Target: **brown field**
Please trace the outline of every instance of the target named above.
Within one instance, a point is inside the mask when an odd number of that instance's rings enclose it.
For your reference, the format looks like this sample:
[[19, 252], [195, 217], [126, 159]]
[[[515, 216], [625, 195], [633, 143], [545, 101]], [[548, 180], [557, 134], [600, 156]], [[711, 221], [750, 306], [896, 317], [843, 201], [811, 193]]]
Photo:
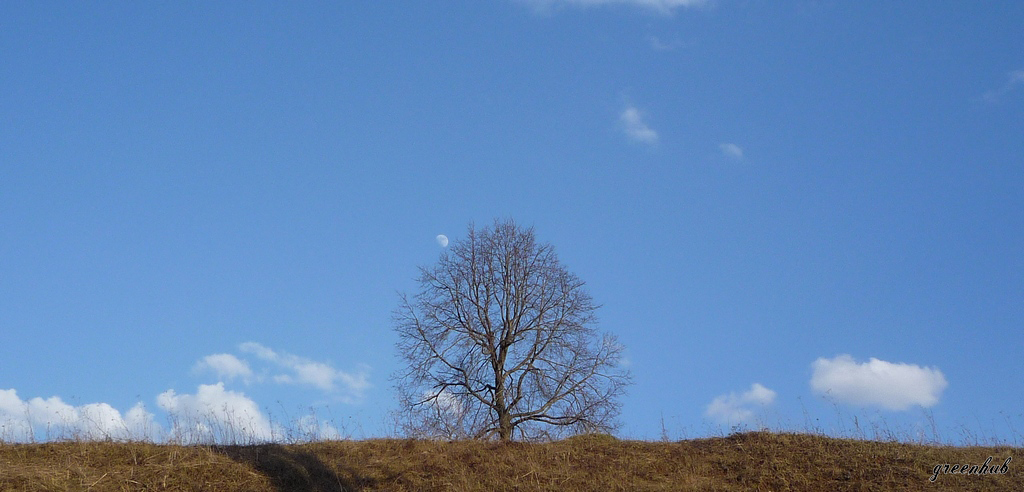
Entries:
[[[95, 442], [77, 441], [25, 444], [0, 444], [0, 490], [70, 490], [321, 491], [412, 491], [435, 490], [466, 491], [626, 491], [647, 490], [798, 491], [923, 490], [1024, 491], [1024, 447], [958, 447], [832, 438], [815, 435], [766, 432], [747, 432], [724, 437], [665, 442], [619, 440], [607, 435], [581, 436], [550, 443], [447, 442], [402, 439], [224, 446], [200, 445], [187, 446], [141, 442]], [[940, 474], [935, 482], [930, 482], [936, 464], [982, 464], [990, 455], [996, 469], [1012, 456], [1007, 474], [964, 475]]]

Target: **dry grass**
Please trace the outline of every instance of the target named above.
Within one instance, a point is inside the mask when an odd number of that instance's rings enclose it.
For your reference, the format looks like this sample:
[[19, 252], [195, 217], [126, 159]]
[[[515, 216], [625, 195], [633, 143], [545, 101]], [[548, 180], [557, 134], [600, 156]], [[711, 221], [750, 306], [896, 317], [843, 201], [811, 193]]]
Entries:
[[[1023, 448], [999, 447], [953, 447], [833, 438], [804, 434], [749, 432], [730, 436], [674, 442], [623, 441], [609, 436], [581, 436], [551, 443], [448, 442], [395, 439], [225, 446], [71, 441], [35, 444], [0, 444], [0, 490], [78, 490], [331, 491], [354, 490], [410, 491], [433, 490], [471, 491], [584, 490], [725, 490], [804, 490], [1024, 490]], [[943, 463], [982, 464], [991, 455], [998, 464], [1013, 455], [1007, 475], [939, 475], [936, 483], [929, 481], [935, 465]]]

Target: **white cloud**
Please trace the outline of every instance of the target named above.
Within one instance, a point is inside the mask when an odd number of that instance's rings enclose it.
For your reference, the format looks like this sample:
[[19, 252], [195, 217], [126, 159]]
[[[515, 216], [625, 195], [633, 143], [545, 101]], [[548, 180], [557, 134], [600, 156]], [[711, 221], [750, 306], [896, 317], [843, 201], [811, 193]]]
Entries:
[[587, 7], [611, 5], [618, 5], [633, 6], [650, 9], [664, 13], [670, 13], [677, 8], [698, 7], [709, 3], [708, 0], [526, 0], [530, 3], [539, 8], [549, 8], [557, 6], [572, 6]]
[[18, 396], [14, 389], [8, 390], [0, 390], [0, 440], [8, 440], [15, 441], [26, 440], [32, 431], [32, 427], [29, 416], [27, 406]]
[[168, 390], [157, 396], [157, 405], [169, 414], [172, 424], [171, 439], [175, 441], [192, 442], [213, 442], [246, 443], [256, 441], [269, 441], [281, 434], [260, 411], [257, 404], [240, 392], [225, 390], [223, 382], [212, 385], [200, 385], [195, 395], [185, 394], [179, 395], [173, 390]]
[[764, 405], [772, 404], [776, 396], [776, 392], [765, 387], [757, 383], [754, 383], [749, 391], [748, 391], [741, 396], [742, 401]]
[[125, 414], [125, 421], [128, 428], [130, 437], [137, 439], [153, 438], [160, 428], [154, 421], [154, 415], [146, 410], [145, 406], [140, 401]]
[[295, 430], [298, 434], [298, 438], [309, 441], [324, 440], [338, 440], [343, 437], [336, 427], [327, 422], [323, 422], [315, 415], [306, 415], [294, 421]]
[[839, 355], [833, 359], [819, 358], [812, 365], [813, 374], [810, 383], [813, 390], [831, 397], [840, 402], [858, 405], [871, 405], [893, 410], [905, 410], [914, 405], [930, 407], [938, 403], [940, 395], [948, 385], [941, 371], [936, 368], [927, 368], [905, 363], [894, 363], [872, 358], [868, 362], [859, 364], [849, 355]]
[[79, 406], [70, 405], [55, 396], [45, 399], [38, 397], [25, 401], [21, 400], [14, 389], [0, 391], [0, 440], [22, 441], [35, 439], [39, 437], [60, 438], [70, 438], [86, 440], [109, 439], [140, 439], [148, 437], [156, 427], [153, 421], [153, 414], [149, 413], [140, 402], [124, 415], [107, 403], [92, 403]]
[[645, 122], [642, 114], [637, 108], [630, 106], [621, 113], [620, 118], [624, 130], [626, 134], [631, 140], [647, 144], [656, 144], [659, 139], [658, 133], [649, 127]]
[[247, 362], [239, 359], [233, 355], [229, 354], [213, 354], [205, 357], [198, 362], [194, 368], [195, 371], [204, 371], [208, 370], [214, 372], [219, 379], [226, 380], [231, 380], [236, 378], [240, 378], [244, 381], [251, 380], [253, 373]]
[[720, 149], [725, 156], [738, 160], [742, 160], [743, 156], [744, 156], [743, 149], [737, 145], [732, 143], [723, 143], [719, 145]]
[[754, 383], [749, 390], [739, 395], [733, 392], [716, 397], [706, 408], [705, 415], [723, 424], [733, 425], [750, 421], [755, 415], [754, 406], [763, 406], [771, 404], [776, 396], [776, 392], [765, 387], [758, 383]]
[[656, 36], [649, 36], [648, 41], [651, 48], [656, 51], [673, 51], [683, 47], [686, 45], [681, 41], [677, 39], [667, 42]]
[[983, 97], [987, 102], [996, 102], [1007, 94], [1014, 90], [1019, 86], [1024, 86], [1024, 70], [1016, 70], [1009, 73], [1006, 83], [998, 89], [987, 92]]
[[[226, 390], [224, 382], [239, 378], [246, 382], [264, 380], [264, 376], [256, 374], [247, 362], [231, 354], [213, 354], [196, 361], [193, 371], [212, 371], [221, 381], [216, 384], [199, 386], [195, 394], [178, 394], [172, 388], [156, 396], [157, 406], [166, 412], [171, 429], [169, 434], [154, 421], [154, 417], [141, 402], [123, 414], [107, 403], [93, 403], [77, 406], [66, 403], [60, 397], [21, 399], [14, 389], [0, 390], [0, 441], [28, 441], [40, 439], [122, 440], [127, 439], [156, 440], [168, 438], [173, 441], [239, 443], [271, 440], [284, 437], [283, 428], [270, 422], [255, 402], [239, 392]], [[239, 349], [270, 365], [270, 370], [264, 369], [262, 373], [280, 383], [310, 386], [330, 393], [344, 402], [352, 402], [362, 398], [364, 391], [370, 387], [367, 365], [354, 372], [340, 371], [328, 364], [273, 350], [254, 342], [246, 342]], [[331, 424], [319, 423], [314, 415], [294, 422], [302, 436], [331, 439], [341, 435]]]
[[[455, 418], [461, 417], [465, 411], [462, 402], [453, 394], [449, 390], [445, 389], [438, 393], [436, 395], [430, 403], [430, 406], [434, 408], [436, 412], [447, 414]], [[433, 392], [427, 391], [424, 394], [424, 398], [428, 399], [433, 396]]]
[[358, 372], [352, 373], [339, 370], [325, 363], [313, 361], [309, 359], [286, 353], [279, 353], [256, 342], [247, 342], [240, 345], [240, 351], [252, 354], [259, 358], [287, 371], [273, 376], [273, 380], [278, 383], [311, 386], [327, 392], [340, 393], [344, 401], [354, 401], [361, 398], [364, 391], [370, 387], [368, 372], [368, 367], [362, 365]]
[[244, 352], [250, 353], [264, 360], [274, 361], [278, 359], [278, 355], [272, 350], [255, 342], [245, 342], [240, 345], [240, 350]]

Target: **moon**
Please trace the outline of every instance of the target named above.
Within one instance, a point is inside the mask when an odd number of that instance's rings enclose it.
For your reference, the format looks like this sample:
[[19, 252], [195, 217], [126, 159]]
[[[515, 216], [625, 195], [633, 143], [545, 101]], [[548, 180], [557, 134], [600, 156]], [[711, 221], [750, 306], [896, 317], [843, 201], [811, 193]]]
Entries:
[[439, 245], [443, 248], [448, 246], [449, 242], [449, 241], [448, 237], [442, 234], [437, 236], [436, 235], [436, 240]]

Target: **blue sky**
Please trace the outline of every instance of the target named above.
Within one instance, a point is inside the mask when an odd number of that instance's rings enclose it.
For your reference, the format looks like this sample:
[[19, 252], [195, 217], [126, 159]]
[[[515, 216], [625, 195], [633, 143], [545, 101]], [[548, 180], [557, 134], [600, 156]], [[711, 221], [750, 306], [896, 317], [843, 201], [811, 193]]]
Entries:
[[624, 343], [635, 383], [624, 400], [621, 436], [637, 438], [697, 437], [740, 426], [840, 432], [855, 416], [868, 427], [890, 427], [952, 441], [973, 436], [1021, 441], [1024, 361], [1024, 3], [628, 0], [467, 0], [443, 2], [173, 3], [4, 3], [0, 12], [0, 435], [9, 439], [47, 435], [47, 424], [97, 436], [127, 429], [174, 433], [174, 423], [213, 407], [206, 420], [245, 416], [247, 427], [263, 437], [288, 425], [357, 437], [385, 435], [395, 400], [389, 377], [398, 367], [390, 318], [400, 292], [414, 292], [416, 268], [438, 260], [438, 233], [459, 241], [468, 226], [507, 217], [535, 228], [601, 304], [600, 326]]

